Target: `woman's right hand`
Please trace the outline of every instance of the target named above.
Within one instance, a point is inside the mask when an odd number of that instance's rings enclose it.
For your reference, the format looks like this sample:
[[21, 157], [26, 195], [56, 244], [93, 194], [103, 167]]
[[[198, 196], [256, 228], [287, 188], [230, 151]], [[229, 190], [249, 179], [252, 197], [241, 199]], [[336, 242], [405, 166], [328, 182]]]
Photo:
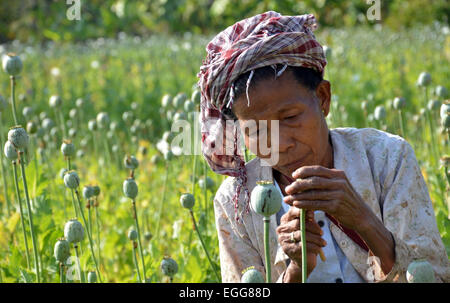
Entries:
[[[277, 229], [278, 240], [284, 251], [289, 257], [294, 264], [290, 265], [290, 268], [294, 267], [301, 268], [302, 260], [300, 221], [300, 209], [296, 207], [290, 207], [290, 210], [281, 217], [280, 224]], [[311, 210], [307, 210], [306, 213], [305, 223], [306, 235], [307, 261], [307, 271], [308, 277], [316, 265], [317, 256], [321, 248], [327, 245], [326, 241], [322, 238], [323, 232], [320, 227], [314, 219], [314, 212]], [[291, 233], [294, 232], [295, 243], [291, 242]], [[297, 276], [298, 271], [295, 271]], [[299, 277], [301, 281], [301, 276]]]

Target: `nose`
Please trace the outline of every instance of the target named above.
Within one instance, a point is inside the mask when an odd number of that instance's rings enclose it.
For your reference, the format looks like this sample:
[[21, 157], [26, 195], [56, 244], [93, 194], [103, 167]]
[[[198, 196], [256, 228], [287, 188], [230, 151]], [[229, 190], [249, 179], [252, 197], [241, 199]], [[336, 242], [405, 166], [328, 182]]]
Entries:
[[291, 130], [287, 129], [282, 129], [280, 126], [279, 134], [275, 133], [270, 136], [270, 145], [272, 149], [272, 152], [277, 152], [281, 155], [286, 153], [291, 149], [295, 147], [295, 139], [294, 135]]

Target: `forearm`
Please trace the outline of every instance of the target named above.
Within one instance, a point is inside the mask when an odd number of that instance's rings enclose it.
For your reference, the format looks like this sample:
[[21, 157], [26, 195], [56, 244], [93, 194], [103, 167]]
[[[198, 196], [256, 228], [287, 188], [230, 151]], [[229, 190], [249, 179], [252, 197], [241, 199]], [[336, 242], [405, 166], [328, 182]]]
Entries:
[[384, 225], [379, 218], [372, 213], [367, 221], [360, 225], [360, 227], [357, 231], [361, 237], [365, 242], [369, 248], [371, 253], [375, 256], [379, 258], [381, 268], [385, 274], [388, 274], [391, 270], [395, 262], [395, 244], [391, 233]]

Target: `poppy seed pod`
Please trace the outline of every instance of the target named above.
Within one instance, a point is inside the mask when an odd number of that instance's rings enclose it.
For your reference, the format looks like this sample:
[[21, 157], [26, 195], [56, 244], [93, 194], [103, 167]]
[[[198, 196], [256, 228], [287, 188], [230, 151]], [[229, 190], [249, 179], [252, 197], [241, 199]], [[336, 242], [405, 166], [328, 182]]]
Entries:
[[65, 263], [65, 262], [70, 255], [70, 245], [68, 241], [66, 239], [62, 238], [56, 242], [54, 249], [54, 255], [56, 260], [61, 263]]
[[73, 138], [75, 137], [77, 133], [76, 129], [72, 128], [71, 127], [68, 131], [68, 136], [72, 138]]
[[61, 146], [61, 150], [62, 154], [66, 157], [71, 157], [75, 155], [75, 147], [71, 140], [64, 140]]
[[192, 94], [191, 99], [194, 103], [195, 104], [200, 104], [201, 98], [201, 94], [199, 90], [197, 89], [195, 89]]
[[441, 106], [440, 111], [440, 115], [441, 119], [444, 119], [446, 115], [450, 114], [450, 100], [445, 100]]
[[136, 197], [138, 193], [138, 187], [134, 179], [132, 178], [127, 178], [123, 183], [123, 191], [126, 197], [133, 199], [136, 198]]
[[76, 107], [80, 108], [83, 107], [85, 102], [84, 103], [84, 99], [80, 98], [79, 97], [76, 101]]
[[147, 149], [148, 148], [144, 146], [140, 146], [139, 149], [139, 153], [143, 155], [146, 155], [148, 151]]
[[88, 123], [88, 129], [91, 131], [96, 131], [97, 129], [97, 124], [96, 120], [90, 120]]
[[438, 97], [442, 98], [446, 98], [448, 95], [448, 90], [443, 86], [440, 85], [435, 88], [435, 95]]
[[272, 181], [256, 181], [257, 185], [255, 187], [252, 191], [251, 196], [251, 206], [253, 210], [258, 214], [268, 217], [276, 213], [280, 210], [282, 198], [280, 193], [274, 185]]
[[11, 76], [15, 76], [19, 75], [23, 67], [22, 61], [21, 60], [19, 56], [18, 56], [14, 53], [9, 53], [5, 55], [4, 54], [2, 61], [2, 66], [5, 72]]
[[38, 129], [38, 124], [33, 121], [29, 121], [27, 124], [27, 132], [31, 134], [33, 134], [37, 133]]
[[64, 177], [65, 173], [69, 170], [66, 168], [61, 168], [59, 174], [62, 179], [64, 179]]
[[206, 189], [211, 190], [214, 188], [215, 184], [215, 183], [211, 178], [207, 176], [206, 179], [206, 183], [204, 179], [205, 178], [199, 179], [198, 183], [200, 188], [205, 189], [206, 186]]
[[65, 186], [72, 189], [76, 189], [79, 185], [80, 184], [80, 180], [78, 174], [73, 170], [66, 172], [64, 176], [64, 180]]
[[170, 122], [172, 121], [174, 114], [175, 113], [171, 110], [167, 110], [166, 115], [167, 120]]
[[88, 278], [88, 283], [96, 283], [97, 281], [97, 275], [95, 271], [89, 271], [88, 273], [87, 280]]
[[100, 128], [104, 129], [108, 127], [110, 122], [109, 115], [105, 112], [100, 112], [97, 116], [96, 120], [99, 127]]
[[153, 235], [151, 232], [147, 232], [144, 234], [144, 238], [148, 241], [150, 241], [152, 239]]
[[167, 95], [164, 95], [162, 99], [161, 104], [163, 108], [169, 108], [172, 103], [172, 99], [173, 99], [169, 94], [165, 94]]
[[174, 121], [178, 121], [185, 120], [187, 119], [187, 115], [183, 112], [178, 112], [174, 115], [173, 120]]
[[137, 234], [136, 230], [132, 229], [130, 229], [128, 233], [128, 239], [131, 241], [135, 241], [137, 238]]
[[55, 126], [55, 124], [53, 120], [49, 118], [44, 118], [42, 121], [42, 128], [48, 132]]
[[187, 95], [184, 93], [178, 93], [173, 99], [173, 107], [177, 109], [182, 107], [187, 98]]
[[368, 108], [368, 102], [367, 100], [363, 100], [361, 104], [361, 109], [363, 110], [367, 110]]
[[118, 126], [118, 123], [116, 121], [112, 121], [110, 124], [110, 126], [109, 126], [111, 131], [113, 131], [113, 132], [117, 130]]
[[71, 219], [65, 224], [64, 229], [64, 236], [70, 244], [71, 243], [75, 243], [80, 242], [83, 240], [84, 236], [84, 229], [81, 223], [76, 219]]
[[125, 123], [127, 124], [131, 124], [134, 118], [133, 113], [128, 111], [122, 114], [122, 118]]
[[178, 266], [176, 261], [169, 257], [164, 257], [160, 265], [162, 273], [167, 276], [172, 277], [176, 274], [178, 270]]
[[182, 194], [180, 198], [180, 202], [183, 207], [191, 210], [195, 203], [195, 198], [192, 194], [188, 193], [184, 193], [186, 194]]
[[384, 106], [380, 105], [376, 107], [374, 113], [374, 117], [375, 119], [381, 121], [379, 120], [384, 120], [386, 117], [386, 111]]
[[62, 105], [62, 100], [60, 96], [58, 95], [52, 95], [49, 100], [49, 103], [50, 107], [54, 108], [59, 107]]
[[56, 126], [54, 127], [50, 130], [50, 135], [52, 138], [56, 138], [58, 136], [58, 132], [59, 132], [58, 128]]
[[16, 160], [18, 157], [16, 148], [13, 145], [10, 141], [6, 141], [4, 148], [4, 153], [6, 157], [6, 158], [12, 161]]
[[393, 105], [394, 109], [399, 110], [400, 110], [406, 107], [406, 99], [403, 97], [395, 97], [393, 101]]
[[174, 155], [172, 151], [171, 150], [167, 150], [164, 154], [164, 159], [167, 161], [171, 161], [173, 159]]
[[71, 119], [75, 119], [77, 115], [77, 110], [76, 108], [72, 108], [69, 112], [69, 116]]
[[20, 126], [15, 126], [11, 128], [10, 129], [8, 133], [8, 140], [13, 144], [16, 149], [21, 150], [25, 149], [27, 146], [29, 142], [29, 137], [25, 129]]
[[164, 141], [170, 143], [170, 142], [175, 136], [175, 134], [173, 132], [169, 131], [165, 131], [162, 138]]
[[264, 283], [265, 281], [263, 276], [261, 272], [257, 270], [253, 267], [249, 267], [243, 271], [243, 274], [241, 278], [241, 283]]
[[91, 199], [94, 195], [94, 191], [92, 186], [85, 186], [83, 187], [83, 191], [82, 193], [85, 200], [87, 200]]
[[139, 164], [139, 163], [138, 159], [134, 156], [133, 155], [129, 156], [127, 154], [124, 159], [124, 164], [126, 168], [134, 170], [134, 169], [138, 168]]
[[24, 107], [22, 111], [23, 116], [27, 118], [28, 119], [32, 116], [34, 112], [33, 108], [26, 106], [28, 107]]
[[184, 108], [186, 112], [190, 112], [194, 110], [195, 108], [195, 103], [190, 100], [186, 100], [184, 104]]
[[430, 74], [426, 72], [422, 72], [419, 76], [419, 77], [417, 81], [417, 85], [423, 87], [424, 87], [428, 86], [431, 82], [431, 76]]
[[322, 48], [326, 58], [329, 59], [331, 58], [332, 54], [332, 49], [328, 46], [324, 45]]
[[41, 112], [39, 115], [40, 120], [42, 121], [47, 118], [49, 118], [47, 113], [45, 112]]
[[412, 262], [408, 265], [406, 276], [408, 283], [435, 283], [435, 274], [431, 264], [425, 259], [420, 259]]
[[429, 100], [428, 104], [427, 105], [428, 110], [430, 111], [434, 111], [439, 109], [441, 105], [441, 102], [438, 100]]
[[93, 191], [93, 195], [96, 196], [98, 196], [100, 193], [100, 187], [96, 185], [95, 185], [93, 186], [92, 187]]

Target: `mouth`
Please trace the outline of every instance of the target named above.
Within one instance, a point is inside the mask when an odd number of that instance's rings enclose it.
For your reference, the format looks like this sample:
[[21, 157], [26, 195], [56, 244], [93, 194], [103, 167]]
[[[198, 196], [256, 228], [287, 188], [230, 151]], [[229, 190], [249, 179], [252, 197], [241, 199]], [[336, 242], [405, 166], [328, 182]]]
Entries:
[[307, 154], [300, 159], [294, 162], [289, 163], [282, 165], [282, 167], [291, 171], [293, 171], [301, 167], [302, 163], [304, 163], [305, 159], [308, 157], [308, 154]]

